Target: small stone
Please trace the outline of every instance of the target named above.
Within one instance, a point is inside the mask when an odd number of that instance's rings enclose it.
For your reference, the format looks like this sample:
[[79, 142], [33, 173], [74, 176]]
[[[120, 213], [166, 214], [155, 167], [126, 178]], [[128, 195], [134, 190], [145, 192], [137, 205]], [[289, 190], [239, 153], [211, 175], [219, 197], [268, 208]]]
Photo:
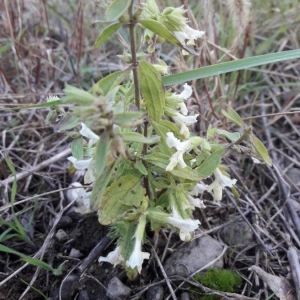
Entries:
[[60, 229], [59, 229], [56, 234], [55, 237], [59, 242], [63, 242], [67, 241], [68, 237], [67, 233], [64, 230]]
[[82, 292], [81, 290], [78, 296], [78, 300], [90, 300], [88, 293], [86, 290], [82, 290]]
[[74, 275], [68, 275], [64, 280], [62, 284], [60, 298], [62, 300], [66, 300], [73, 299], [73, 298], [77, 291], [80, 285], [79, 282], [79, 277]]
[[190, 300], [190, 297], [188, 293], [186, 292], [185, 292], [181, 294], [181, 296], [180, 300]]
[[113, 277], [108, 284], [107, 292], [106, 296], [111, 299], [114, 300], [125, 298], [130, 294], [131, 290], [131, 289], [122, 283], [117, 277]]
[[73, 258], [79, 258], [84, 255], [78, 250], [74, 248], [72, 248], [70, 252], [69, 256]]
[[[204, 236], [191, 242], [189, 242], [177, 251], [172, 254], [167, 260], [164, 265], [165, 270], [168, 276], [177, 275], [184, 277], [188, 277], [192, 274], [220, 256], [223, 250], [223, 247], [221, 243], [209, 236]], [[217, 268], [222, 269], [224, 265], [223, 258], [222, 257], [209, 267], [213, 268]]]
[[221, 237], [225, 244], [229, 246], [238, 246], [242, 245], [249, 244], [254, 241], [253, 240], [253, 233], [247, 222], [243, 220], [239, 220], [228, 225], [221, 229], [220, 234]]
[[163, 289], [162, 285], [157, 285], [149, 288], [146, 294], [146, 300], [162, 300], [164, 296], [164, 287]]

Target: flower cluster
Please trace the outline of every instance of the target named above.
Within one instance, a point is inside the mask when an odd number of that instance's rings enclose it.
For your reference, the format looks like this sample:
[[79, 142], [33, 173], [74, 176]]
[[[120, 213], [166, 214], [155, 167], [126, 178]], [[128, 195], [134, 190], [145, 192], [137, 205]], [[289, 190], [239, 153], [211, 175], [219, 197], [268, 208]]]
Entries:
[[[195, 40], [204, 36], [205, 32], [203, 31], [196, 30], [187, 25], [187, 20], [183, 15], [187, 12], [183, 8], [183, 6], [178, 8], [166, 7], [161, 13], [154, 0], [148, 0], [144, 5], [143, 9], [142, 18], [147, 19], [152, 19], [157, 21], [164, 25], [167, 29], [171, 31], [177, 39], [182, 45], [195, 45]], [[145, 39], [148, 41], [153, 37], [154, 33], [146, 29], [145, 35]], [[182, 52], [185, 55], [189, 54], [184, 49]]]

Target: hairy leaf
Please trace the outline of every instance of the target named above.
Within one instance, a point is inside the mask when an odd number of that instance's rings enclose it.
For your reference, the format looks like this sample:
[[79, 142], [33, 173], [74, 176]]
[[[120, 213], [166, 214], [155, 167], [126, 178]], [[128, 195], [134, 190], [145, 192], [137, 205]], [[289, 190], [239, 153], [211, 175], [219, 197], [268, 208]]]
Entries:
[[130, 5], [132, 0], [114, 0], [110, 5], [107, 10], [107, 20], [110, 21], [114, 21], [120, 17], [121, 17], [124, 12], [128, 9]]
[[150, 116], [154, 121], [159, 122], [162, 116], [164, 111], [165, 101], [165, 95], [160, 73], [149, 63], [144, 61], [140, 63], [139, 70], [140, 87], [142, 96], [143, 96], [145, 102]]
[[117, 31], [118, 31], [122, 24], [120, 23], [115, 23], [110, 25], [101, 32], [99, 36], [95, 42], [93, 48], [94, 46], [94, 50], [95, 49], [101, 46], [104, 42], [105, 41], [110, 37]]
[[98, 214], [99, 218], [99, 222], [104, 225], [108, 225], [118, 220], [118, 217], [123, 213], [128, 210], [128, 207], [139, 207], [144, 196], [146, 192], [144, 188], [142, 187], [140, 178], [131, 175], [127, 175], [121, 177], [112, 183], [104, 192], [102, 201], [100, 204]]

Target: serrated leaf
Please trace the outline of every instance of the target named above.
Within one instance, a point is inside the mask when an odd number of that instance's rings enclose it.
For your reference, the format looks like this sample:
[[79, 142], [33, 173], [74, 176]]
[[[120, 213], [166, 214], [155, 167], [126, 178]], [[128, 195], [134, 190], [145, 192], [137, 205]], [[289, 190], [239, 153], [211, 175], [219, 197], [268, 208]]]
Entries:
[[138, 125], [136, 124], [141, 124], [143, 121], [142, 116], [143, 118], [143, 113], [141, 112], [124, 112], [126, 113], [122, 113], [116, 114], [114, 116], [114, 123], [122, 127], [130, 127]]
[[171, 75], [163, 76], [163, 84], [166, 86], [178, 84], [197, 79], [204, 78], [221, 74], [254, 67], [262, 65], [291, 59], [300, 58], [300, 50], [290, 50], [281, 52], [268, 54], [246, 58], [228, 62], [221, 63], [192, 70]]
[[81, 89], [70, 85], [66, 85], [64, 91], [66, 94], [67, 95], [60, 99], [64, 103], [75, 103], [84, 106], [89, 106], [93, 104], [95, 100], [94, 96], [90, 93]]
[[147, 170], [142, 162], [143, 161], [137, 161], [134, 165], [134, 166], [140, 173], [144, 175], [148, 175], [148, 174]]
[[109, 135], [107, 132], [103, 132], [105, 133], [101, 134], [100, 139], [97, 144], [96, 148], [95, 163], [95, 167], [96, 175], [97, 177], [102, 174], [103, 171], [105, 167], [106, 163], [107, 154], [109, 149], [110, 140]]
[[236, 124], [241, 127], [245, 124], [244, 123], [240, 116], [231, 108], [227, 108], [227, 110], [222, 110], [223, 115], [227, 117], [230, 120]]
[[164, 111], [165, 101], [165, 95], [160, 73], [148, 62], [142, 61], [139, 66], [139, 73], [140, 85], [141, 93], [143, 97], [146, 104], [149, 115], [154, 121], [159, 122], [162, 116]]
[[91, 211], [97, 211], [102, 201], [103, 194], [110, 180], [112, 174], [116, 165], [117, 165], [117, 161], [112, 165], [104, 170], [104, 172], [99, 176], [98, 177], [95, 182], [94, 185], [90, 199], [90, 203]]
[[251, 134], [250, 137], [251, 142], [257, 154], [268, 166], [272, 166], [272, 161], [268, 153], [268, 151], [262, 142], [253, 134]]
[[194, 50], [189, 48], [185, 45], [181, 44], [181, 42], [169, 31], [167, 27], [157, 21], [156, 21], [152, 19], [148, 19], [146, 20], [140, 20], [139, 23], [146, 28], [163, 38], [169, 42], [183, 49], [191, 54], [198, 56], [199, 54], [195, 51]]
[[124, 71], [119, 71], [112, 73], [107, 76], [103, 78], [95, 84], [93, 86], [89, 91], [89, 93], [93, 94], [97, 93], [99, 89], [103, 92], [104, 96], [108, 94], [109, 91], [122, 82], [126, 74]]
[[104, 41], [105, 41], [110, 37], [117, 31], [118, 31], [122, 24], [120, 23], [115, 23], [110, 25], [102, 31], [97, 39], [94, 44], [94, 49], [96, 49], [102, 45]]
[[128, 9], [130, 5], [132, 0], [114, 0], [110, 5], [107, 10], [107, 14], [106, 12], [108, 22], [109, 21], [114, 21], [120, 17], [121, 17], [124, 12]]
[[202, 178], [206, 178], [211, 175], [220, 164], [221, 162], [222, 157], [225, 152], [225, 149], [221, 149], [212, 153], [209, 157], [204, 160], [202, 164], [198, 167], [195, 169], [204, 177]]
[[84, 155], [83, 143], [83, 139], [81, 138], [77, 138], [73, 140], [71, 144], [72, 155], [78, 160], [79, 160], [83, 159]]
[[123, 140], [127, 142], [137, 142], [147, 144], [152, 144], [157, 143], [160, 139], [160, 137], [158, 136], [144, 137], [143, 135], [136, 132], [129, 132], [125, 133], [122, 133]]
[[128, 210], [128, 206], [133, 207], [139, 207], [144, 196], [146, 192], [144, 188], [142, 187], [140, 178], [131, 175], [127, 175], [121, 177], [115, 181], [105, 190], [101, 204], [100, 204], [98, 213], [99, 221], [102, 225], [108, 225], [118, 220], [118, 217], [126, 211]]
[[217, 129], [217, 133], [222, 136], [227, 138], [228, 139], [233, 142], [237, 141], [240, 137], [240, 133], [238, 132], [229, 132], [225, 130], [219, 129]]

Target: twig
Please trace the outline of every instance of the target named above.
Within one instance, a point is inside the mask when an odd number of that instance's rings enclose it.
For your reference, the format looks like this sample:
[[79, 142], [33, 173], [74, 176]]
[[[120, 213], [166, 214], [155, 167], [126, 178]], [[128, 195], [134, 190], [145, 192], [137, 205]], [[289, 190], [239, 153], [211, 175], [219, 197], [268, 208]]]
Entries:
[[293, 280], [296, 292], [297, 298], [299, 300], [300, 300], [300, 270], [299, 257], [298, 255], [295, 247], [290, 247], [289, 251], [288, 249], [287, 255], [292, 273]]

